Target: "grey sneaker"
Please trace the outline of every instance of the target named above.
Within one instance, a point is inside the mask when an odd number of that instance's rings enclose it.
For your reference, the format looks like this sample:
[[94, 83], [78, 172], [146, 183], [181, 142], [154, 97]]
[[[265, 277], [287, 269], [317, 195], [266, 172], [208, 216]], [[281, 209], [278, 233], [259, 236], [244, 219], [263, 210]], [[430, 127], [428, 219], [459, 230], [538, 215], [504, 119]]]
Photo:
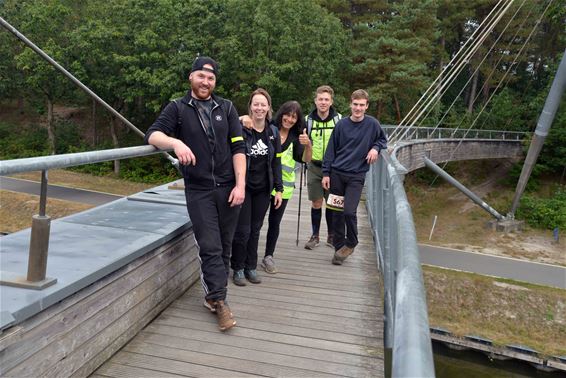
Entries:
[[312, 235], [305, 245], [304, 248], [310, 250], [312, 250], [319, 245], [320, 241], [319, 240], [319, 236], [317, 235]]
[[242, 269], [240, 270], [234, 270], [233, 277], [233, 281], [235, 285], [240, 286], [245, 286], [247, 285], [245, 279], [244, 270]]
[[329, 234], [327, 238], [326, 245], [330, 247], [334, 247], [333, 240], [333, 234]]
[[267, 274], [268, 273], [273, 274], [277, 273], [277, 270], [272, 256], [268, 255], [263, 258], [262, 261], [261, 265]]
[[257, 274], [257, 272], [254, 268], [253, 270], [244, 270], [244, 274], [246, 279], [250, 282], [256, 284], [262, 283], [261, 282], [261, 280]]

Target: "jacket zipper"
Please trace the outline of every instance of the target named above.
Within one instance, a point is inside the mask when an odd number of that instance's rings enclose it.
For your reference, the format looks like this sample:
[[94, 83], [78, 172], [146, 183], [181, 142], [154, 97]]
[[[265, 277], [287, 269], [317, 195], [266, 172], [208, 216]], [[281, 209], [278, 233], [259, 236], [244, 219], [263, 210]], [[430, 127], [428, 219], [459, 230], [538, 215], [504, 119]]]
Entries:
[[[197, 116], [201, 125], [201, 129], [202, 129], [205, 135], [207, 142], [208, 145], [211, 151], [211, 175], [213, 182], [214, 187], [217, 187], [216, 178], [215, 180], [214, 171], [215, 166], [214, 155], [214, 148], [210, 148], [210, 142], [208, 142], [208, 137], [204, 123], [198, 110], [192, 103], [192, 99], [189, 104], [194, 108], [195, 108]], [[212, 129], [212, 114], [217, 107], [219, 107], [219, 106], [212, 98], [212, 100], [215, 105], [211, 110], [211, 121], [210, 119], [211, 124], [210, 126]], [[214, 132], [214, 138], [216, 139], [216, 135]], [[215, 139], [215, 142], [214, 146], [216, 145], [216, 141]]]

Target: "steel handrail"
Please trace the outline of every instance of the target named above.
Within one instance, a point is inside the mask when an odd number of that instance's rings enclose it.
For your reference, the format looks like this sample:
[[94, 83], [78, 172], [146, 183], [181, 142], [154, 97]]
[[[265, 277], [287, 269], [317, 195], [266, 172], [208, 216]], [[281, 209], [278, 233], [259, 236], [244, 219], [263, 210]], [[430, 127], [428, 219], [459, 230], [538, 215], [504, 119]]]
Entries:
[[[428, 139], [458, 139], [462, 138], [471, 139], [491, 139], [514, 140], [520, 140], [533, 134], [529, 132], [499, 130], [469, 129], [444, 128], [426, 127], [413, 127], [415, 130], [411, 137], [403, 140]], [[387, 134], [391, 134], [395, 129], [399, 128], [403, 129], [409, 126], [383, 125], [381, 126]]]
[[375, 243], [379, 266], [384, 282], [384, 347], [392, 350], [391, 375], [395, 377], [431, 377], [435, 376], [425, 291], [415, 229], [411, 211], [402, 182], [402, 177], [407, 171], [392, 159], [387, 152], [382, 151], [377, 163], [372, 165], [366, 179], [367, 185], [366, 202]]
[[48, 176], [47, 170], [57, 168], [63, 168], [80, 165], [145, 156], [171, 150], [161, 150], [149, 145], [140, 146], [66, 154], [7, 160], [0, 161], [0, 175], [4, 175], [34, 171], [42, 171], [41, 184], [39, 214], [32, 217], [27, 276], [23, 277], [13, 274], [4, 274], [4, 278], [0, 279], [0, 284], [38, 290], [42, 290], [56, 283], [58, 278], [46, 277], [51, 218], [46, 213]]
[[170, 150], [161, 150], [149, 145], [142, 146], [119, 148], [113, 149], [74, 153], [38, 157], [4, 160], [0, 160], [0, 175], [6, 175], [34, 171], [45, 171], [50, 169], [63, 168], [87, 164], [138, 157], [155, 154]]

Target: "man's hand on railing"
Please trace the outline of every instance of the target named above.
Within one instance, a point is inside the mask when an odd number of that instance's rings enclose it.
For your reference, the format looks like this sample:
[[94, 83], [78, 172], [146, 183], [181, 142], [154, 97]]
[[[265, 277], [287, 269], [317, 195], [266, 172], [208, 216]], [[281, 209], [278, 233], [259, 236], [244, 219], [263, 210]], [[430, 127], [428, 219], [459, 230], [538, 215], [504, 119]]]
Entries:
[[378, 153], [375, 149], [371, 148], [366, 157], [366, 160], [368, 164], [373, 164], [378, 158]]
[[184, 165], [196, 165], [196, 158], [190, 148], [184, 144], [181, 140], [177, 140], [174, 144], [174, 151], [180, 163]]

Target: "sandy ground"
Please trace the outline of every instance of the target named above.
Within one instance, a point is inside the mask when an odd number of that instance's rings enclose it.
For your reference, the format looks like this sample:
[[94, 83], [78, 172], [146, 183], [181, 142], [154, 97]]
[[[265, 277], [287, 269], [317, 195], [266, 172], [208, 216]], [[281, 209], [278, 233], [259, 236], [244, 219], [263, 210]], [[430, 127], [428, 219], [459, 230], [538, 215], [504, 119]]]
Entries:
[[[455, 188], [446, 184], [431, 188], [426, 185], [418, 184], [408, 179], [405, 186], [412, 206], [419, 242], [474, 252], [504, 256], [551, 264], [566, 265], [566, 230], [560, 230], [558, 243], [554, 238], [552, 231], [535, 229], [526, 225], [522, 231], [506, 233], [491, 230], [486, 224], [493, 218], [476, 204]], [[504, 188], [500, 183], [502, 177], [507, 175], [511, 165], [507, 160], [483, 168], [490, 172], [485, 179], [473, 184], [468, 183], [471, 179], [459, 172], [457, 179], [502, 214], [506, 215], [501, 209], [508, 208], [513, 196], [508, 187]], [[435, 215], [439, 216], [431, 241], [429, 238], [433, 219]]]

